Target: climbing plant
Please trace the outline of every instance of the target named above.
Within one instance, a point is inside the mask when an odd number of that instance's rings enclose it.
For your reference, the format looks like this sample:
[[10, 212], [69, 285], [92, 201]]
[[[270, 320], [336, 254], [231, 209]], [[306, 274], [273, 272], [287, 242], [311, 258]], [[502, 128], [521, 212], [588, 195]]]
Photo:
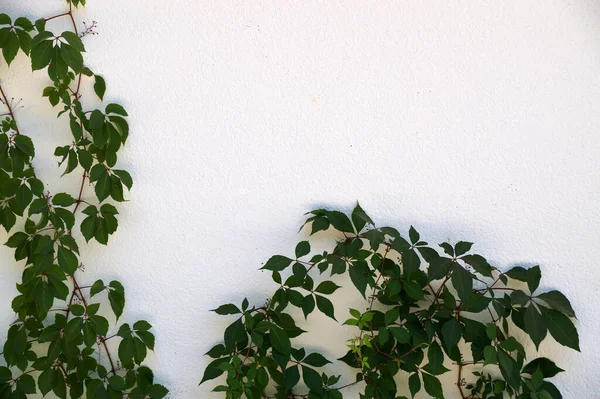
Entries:
[[[17, 318], [10, 326], [7, 339], [0, 354], [0, 398], [24, 398], [36, 393], [63, 398], [161, 398], [167, 395], [166, 387], [154, 383], [152, 370], [142, 364], [149, 350], [153, 350], [155, 339], [149, 323], [143, 320], [117, 325], [125, 304], [124, 286], [118, 281], [81, 283], [82, 261], [76, 236], [72, 231], [77, 225], [85, 241], [95, 240], [105, 245], [118, 226], [116, 207], [111, 202], [125, 201], [124, 188], [131, 189], [132, 179], [128, 172], [117, 167], [118, 152], [126, 142], [129, 132], [126, 110], [120, 104], [110, 103], [101, 109], [86, 109], [82, 103], [82, 88], [89, 83], [99, 100], [104, 100], [106, 86], [103, 77], [93, 72], [84, 62], [85, 47], [82, 38], [95, 33], [96, 24], [86, 25], [80, 32], [75, 21], [74, 9], [85, 6], [85, 0], [67, 0], [64, 12], [37, 20], [0, 14], [0, 46], [4, 60], [9, 68], [19, 53], [30, 58], [32, 71], [45, 70], [51, 82], [40, 94], [47, 99], [72, 135], [70, 142], [57, 147], [54, 151], [65, 174], [81, 173], [81, 181], [72, 193], [51, 193], [35, 170], [36, 149], [30, 136], [35, 137], [36, 132], [24, 132], [15, 118], [27, 118], [13, 98], [8, 96], [4, 82], [0, 82], [1, 121], [0, 128], [0, 223], [10, 235], [5, 245], [14, 250], [14, 259], [24, 266], [21, 282], [17, 284], [18, 295], [11, 303]], [[58, 33], [51, 24], [58, 19], [68, 19], [73, 29]], [[111, 340], [120, 340], [117, 354], [111, 352], [107, 343]], [[94, 196], [86, 196], [86, 186], [94, 189]], [[84, 215], [78, 224], [78, 210]]]
[[[360, 398], [399, 399], [399, 391], [406, 390], [414, 397], [422, 389], [429, 397], [442, 398], [451, 390], [457, 390], [453, 397], [469, 398], [561, 399], [560, 391], [548, 379], [563, 371], [551, 359], [540, 357], [526, 361], [525, 341], [531, 340], [536, 348], [550, 335], [560, 344], [579, 351], [578, 334], [572, 320], [575, 313], [568, 299], [558, 290], [544, 291], [540, 289], [541, 269], [537, 266], [529, 268], [516, 267], [504, 272], [491, 265], [483, 256], [471, 252], [472, 242], [440, 243], [442, 252], [422, 240], [418, 231], [411, 227], [406, 238], [392, 227], [377, 227], [358, 204], [349, 217], [341, 212], [322, 209], [312, 211], [306, 222], [311, 234], [333, 229], [340, 237], [328, 251], [311, 255], [311, 242], [299, 241], [292, 256], [274, 255], [260, 269], [270, 271], [278, 287], [264, 305], [251, 306], [246, 298], [240, 305], [226, 304], [213, 309], [218, 314], [233, 317], [234, 321], [224, 330], [224, 342], [216, 345], [207, 353], [213, 360], [207, 365], [201, 383], [221, 377], [223, 382], [213, 389], [227, 398], [277, 398], [338, 399], [343, 397], [343, 389], [355, 385], [361, 390]], [[302, 315], [306, 318], [316, 310], [336, 321], [334, 306], [330, 298], [340, 287], [333, 276], [346, 274], [365, 301], [361, 309], [346, 309], [350, 317], [343, 323], [356, 329], [356, 335], [347, 341], [348, 351], [338, 359], [357, 371], [353, 379], [325, 373], [321, 368], [332, 362], [318, 352], [310, 353], [296, 343], [295, 338], [306, 332], [297, 325], [294, 315]], [[442, 386], [438, 376], [451, 372], [450, 366], [456, 373], [453, 386]]]

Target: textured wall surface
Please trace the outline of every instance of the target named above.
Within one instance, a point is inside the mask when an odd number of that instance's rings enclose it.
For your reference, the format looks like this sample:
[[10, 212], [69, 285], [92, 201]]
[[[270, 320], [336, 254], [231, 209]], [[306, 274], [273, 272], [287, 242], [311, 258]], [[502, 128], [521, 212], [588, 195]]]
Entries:
[[[540, 349], [569, 371], [554, 379], [567, 399], [599, 397], [597, 332], [600, 274], [598, 263], [600, 172], [600, 3], [594, 0], [470, 1], [226, 1], [91, 0], [79, 20], [98, 20], [100, 36], [85, 38], [90, 68], [104, 75], [108, 84], [107, 99], [121, 101], [131, 113], [132, 133], [120, 162], [136, 179], [129, 203], [121, 204], [120, 228], [107, 247], [92, 243], [81, 252], [86, 268], [81, 280], [120, 278], [126, 286], [127, 306], [123, 321], [144, 317], [154, 325], [158, 344], [148, 363], [157, 370], [157, 379], [171, 388], [173, 398], [218, 398], [209, 385], [197, 386], [208, 359], [201, 355], [217, 342], [228, 319], [207, 311], [222, 303], [239, 302], [245, 296], [260, 304], [273, 289], [269, 275], [256, 270], [272, 253], [292, 254], [304, 212], [322, 206], [351, 210], [357, 199], [379, 225], [392, 224], [405, 232], [412, 223], [429, 242], [468, 240], [502, 270], [514, 265], [541, 265], [544, 289], [559, 288], [571, 299], [578, 316], [582, 355], [547, 341]], [[26, 59], [21, 54], [10, 69], [0, 63], [0, 78], [9, 95], [24, 99], [17, 115], [22, 129], [36, 141], [38, 155], [34, 162], [51, 191], [73, 190], [78, 178], [58, 180], [53, 146], [70, 141], [63, 120], [56, 120], [48, 103], [37, 98], [47, 80], [43, 72], [29, 73]], [[11, 249], [0, 247], [0, 342], [14, 316], [9, 306], [23, 265], [13, 263]], [[311, 321], [332, 328], [304, 339], [333, 358], [344, 354], [344, 340], [352, 331], [316, 315]], [[35, 18], [63, 11], [62, 0], [0, 0], [0, 10]], [[447, 380], [447, 398], [457, 398], [451, 375]], [[336, 364], [329, 369], [350, 374], [348, 369]], [[338, 320], [346, 317], [338, 301]], [[348, 302], [359, 299], [348, 289]]]

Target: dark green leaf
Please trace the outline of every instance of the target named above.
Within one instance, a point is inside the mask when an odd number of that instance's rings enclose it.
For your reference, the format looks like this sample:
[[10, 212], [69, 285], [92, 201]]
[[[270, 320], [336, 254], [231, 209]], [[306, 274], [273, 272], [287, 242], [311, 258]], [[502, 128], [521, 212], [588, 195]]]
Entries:
[[306, 366], [302, 366], [303, 380], [310, 390], [316, 392], [314, 393], [321, 394], [323, 391], [323, 383], [321, 377], [318, 372]]
[[315, 300], [313, 295], [312, 294], [308, 294], [303, 298], [302, 305], [302, 310], [305, 317], [306, 318], [314, 310], [315, 306]]
[[539, 349], [539, 345], [543, 340], [546, 336], [547, 330], [544, 320], [542, 316], [532, 303], [525, 311], [524, 316], [524, 320], [525, 330], [529, 335], [534, 343], [537, 349]]
[[67, 42], [72, 47], [79, 52], [85, 52], [85, 49], [83, 44], [79, 36], [73, 32], [69, 31], [64, 31], [61, 35]]
[[310, 245], [308, 241], [302, 241], [297, 244], [295, 251], [296, 258], [300, 258], [310, 253]]
[[562, 345], [569, 347], [578, 351], [580, 351], [579, 344], [579, 338], [577, 330], [569, 318], [561, 313], [554, 310], [541, 307], [541, 310], [545, 320], [548, 330], [555, 340]]
[[76, 201], [71, 195], [64, 193], [57, 193], [52, 199], [53, 206], [54, 205], [59, 206], [66, 207], [70, 206], [76, 203]]
[[77, 258], [75, 254], [71, 251], [59, 245], [58, 250], [58, 261], [59, 265], [67, 274], [72, 275], [77, 269], [79, 263]]
[[222, 305], [215, 309], [211, 310], [212, 311], [216, 312], [218, 314], [223, 315], [236, 314], [241, 313], [241, 312], [238, 307], [232, 304], [224, 304], [226, 305]]
[[27, 374], [22, 374], [19, 378], [17, 382], [17, 389], [21, 391], [22, 393], [27, 394], [32, 394], [36, 393], [36, 384], [34, 379], [31, 375]]
[[445, 322], [442, 327], [441, 331], [444, 344], [448, 350], [450, 350], [457, 345], [461, 338], [461, 326], [458, 320], [452, 318]]
[[542, 373], [544, 378], [550, 378], [565, 370], [559, 368], [552, 360], [542, 357], [533, 360], [524, 367], [522, 371], [524, 373], [532, 374], [539, 368]]
[[277, 351], [283, 355], [289, 357], [291, 353], [291, 343], [289, 338], [287, 334], [283, 330], [273, 324], [270, 329], [270, 338], [272, 347]]
[[556, 290], [553, 290], [539, 295], [536, 297], [542, 300], [548, 304], [552, 308], [560, 312], [569, 317], [575, 317], [575, 313], [568, 299], [560, 292]]
[[318, 353], [311, 353], [302, 360], [302, 362], [314, 367], [322, 367], [331, 362], [326, 359], [325, 357]]
[[113, 103], [107, 105], [105, 110], [107, 115], [108, 114], [117, 114], [123, 116], [128, 116], [127, 112], [125, 110], [121, 105]]
[[371, 219], [360, 206], [358, 202], [352, 213], [352, 222], [353, 222], [357, 232], [360, 232], [364, 227], [364, 226], [368, 224], [373, 226], [374, 224]]
[[316, 287], [315, 291], [322, 294], [331, 294], [341, 287], [331, 281], [323, 281]]
[[439, 345], [435, 340], [428, 348], [428, 356], [429, 366], [432, 373], [435, 374], [442, 368], [444, 357], [442, 350]]
[[473, 243], [470, 242], [460, 241], [455, 245], [454, 251], [455, 249], [455, 255], [456, 257], [460, 256], [464, 254], [470, 250], [473, 244]]
[[441, 384], [438, 378], [426, 373], [422, 373], [423, 383], [425, 390], [431, 397], [436, 398], [444, 398]]
[[262, 270], [282, 271], [290, 265], [292, 261], [292, 259], [279, 255], [275, 255], [269, 259], [261, 269]]
[[457, 292], [458, 295], [461, 300], [464, 301], [472, 294], [473, 290], [473, 284], [472, 275], [468, 271], [458, 264], [454, 262], [453, 266], [452, 279], [452, 284]]
[[521, 384], [520, 371], [516, 362], [512, 357], [502, 350], [498, 350], [497, 354], [500, 368], [502, 375], [507, 383], [514, 389], [518, 390]]
[[466, 255], [461, 258], [464, 262], [468, 264], [478, 273], [484, 276], [488, 277], [492, 277], [492, 272], [493, 268], [489, 264], [485, 258], [480, 255], [473, 254], [475, 255]]
[[105, 286], [102, 280], [97, 280], [92, 286], [90, 292], [90, 296], [92, 297], [105, 289]]
[[95, 75], [95, 77], [94, 90], [97, 96], [98, 96], [102, 101], [106, 90], [106, 86], [105, 81], [103, 77], [98, 75]]
[[298, 364], [293, 366], [285, 370], [284, 376], [285, 380], [285, 387], [286, 391], [288, 391], [292, 389], [292, 388], [296, 386], [300, 379], [300, 376]]
[[316, 304], [318, 309], [327, 316], [337, 321], [334, 314], [334, 307], [331, 301], [328, 299], [319, 295], [315, 295], [316, 299]]
[[22, 135], [18, 135], [14, 137], [14, 142], [16, 147], [26, 154], [32, 157], [36, 154], [35, 153], [34, 146], [32, 141], [29, 137]]
[[414, 398], [415, 395], [420, 391], [421, 387], [421, 383], [418, 372], [415, 372], [410, 376], [408, 380], [409, 388], [411, 395]]

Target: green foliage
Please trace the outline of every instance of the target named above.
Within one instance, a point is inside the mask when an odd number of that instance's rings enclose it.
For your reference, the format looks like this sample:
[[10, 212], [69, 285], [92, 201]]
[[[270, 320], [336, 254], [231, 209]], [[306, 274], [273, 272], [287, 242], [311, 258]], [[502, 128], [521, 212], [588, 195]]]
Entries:
[[[263, 306], [249, 307], [246, 298], [241, 305], [227, 304], [217, 307], [214, 312], [234, 319], [224, 332], [224, 343], [215, 345], [207, 354], [213, 359], [206, 367], [201, 383], [224, 376], [223, 383], [214, 388], [214, 392], [223, 392], [225, 398], [276, 398], [338, 399], [343, 397], [342, 388], [361, 384], [361, 399], [400, 399], [399, 390], [408, 389], [413, 397], [422, 390], [431, 398], [443, 398], [448, 389], [458, 389], [462, 398], [558, 399], [562, 397], [559, 391], [548, 379], [563, 371], [551, 360], [541, 356], [526, 363], [525, 342], [520, 341], [521, 329], [537, 348], [550, 335], [560, 344], [579, 351], [578, 335], [572, 319], [575, 313], [568, 299], [557, 290], [538, 293], [542, 269], [516, 267], [504, 272], [491, 265], [483, 256], [472, 252], [473, 242], [460, 241], [455, 245], [440, 243], [441, 252], [421, 239], [416, 229], [410, 226], [407, 239], [392, 227], [376, 228], [368, 215], [358, 204], [351, 215], [322, 209], [312, 211], [305, 225], [311, 235], [331, 228], [339, 233], [339, 239], [325, 252], [311, 254], [311, 242], [304, 240], [297, 244], [293, 256], [277, 255], [270, 258], [261, 269], [270, 271], [278, 288]], [[364, 309], [348, 309], [350, 317], [342, 324], [356, 328], [356, 335], [347, 341], [348, 351], [338, 359], [357, 371], [354, 377], [340, 383], [341, 376], [328, 375], [324, 368], [331, 362], [320, 353], [308, 353], [294, 338], [306, 332], [297, 325], [294, 317], [301, 311], [305, 318], [317, 310], [334, 320], [346, 312], [335, 309], [330, 297], [341, 287], [335, 281], [335, 275], [345, 274], [365, 301]], [[447, 367], [453, 367], [457, 373], [456, 383], [448, 387], [442, 387], [439, 376], [452, 371]]]
[[[15, 261], [23, 261], [24, 268], [21, 282], [17, 284], [19, 294], [11, 303], [17, 318], [11, 325], [0, 356], [0, 399], [21, 399], [38, 393], [60, 398], [164, 398], [168, 391], [163, 385], [155, 384], [152, 371], [143, 365], [149, 351], [154, 349], [155, 339], [148, 322], [141, 320], [131, 325], [118, 323], [125, 307], [125, 289], [119, 281], [111, 281], [106, 286], [101, 279], [89, 286], [78, 284], [79, 274], [83, 271], [77, 240], [71, 233], [77, 223], [78, 211], [85, 205], [79, 229], [86, 240], [105, 244], [117, 228], [117, 209], [108, 200], [124, 202], [124, 188], [131, 189], [133, 182], [129, 172], [115, 168], [117, 153], [129, 135], [126, 111], [121, 105], [108, 103], [104, 109], [83, 110], [80, 90], [91, 76], [94, 90], [100, 100], [104, 99], [107, 85], [102, 77], [91, 72], [84, 64], [85, 47], [81, 38], [90, 32], [78, 33], [74, 20], [73, 7], [85, 6], [85, 0], [68, 0], [68, 12], [40, 19], [34, 23], [23, 17], [14, 19], [5, 14], [0, 14], [0, 46], [4, 60], [10, 66], [20, 52], [29, 57], [33, 71], [45, 69], [52, 83], [42, 93], [53, 107], [59, 107], [58, 116], [64, 120], [72, 135], [71, 143], [57, 147], [54, 153], [65, 173], [81, 172], [81, 185], [73, 188], [73, 194], [59, 193], [52, 196], [35, 172], [31, 162], [36, 153], [32, 139], [19, 130], [15, 117], [14, 105], [0, 86], [0, 107], [4, 118], [0, 122], [0, 223], [10, 235], [5, 245], [14, 250]], [[73, 31], [54, 33], [46, 22], [57, 18], [65, 18], [73, 23]], [[82, 199], [88, 181], [94, 185], [95, 198]], [[120, 340], [117, 354], [110, 352], [106, 343], [110, 340]], [[280, 338], [285, 341], [288, 336], [282, 333]]]

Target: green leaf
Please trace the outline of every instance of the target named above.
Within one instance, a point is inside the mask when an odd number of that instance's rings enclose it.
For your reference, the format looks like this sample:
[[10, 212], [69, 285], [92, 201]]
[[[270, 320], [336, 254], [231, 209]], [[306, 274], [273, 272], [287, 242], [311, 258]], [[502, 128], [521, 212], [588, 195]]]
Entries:
[[565, 370], [559, 368], [552, 360], [542, 357], [533, 360], [529, 363], [523, 368], [522, 373], [532, 374], [539, 368], [541, 371], [544, 378], [550, 378]]
[[409, 388], [411, 395], [414, 398], [415, 395], [420, 391], [421, 387], [421, 383], [418, 372], [415, 372], [410, 376], [408, 380]]
[[[550, 398], [553, 399], [563, 399], [563, 398], [560, 392], [556, 387], [555, 385], [545, 380], [542, 384], [541, 389], [545, 391], [550, 394]], [[543, 398], [541, 399], [545, 399], [547, 398]]]
[[308, 294], [303, 298], [302, 305], [302, 310], [305, 317], [306, 318], [314, 310], [315, 306], [315, 300], [313, 295], [312, 294]]
[[285, 383], [285, 387], [286, 391], [290, 391], [292, 388], [296, 386], [300, 379], [300, 376], [299, 369], [298, 365], [295, 365], [291, 367], [286, 369], [284, 375]]
[[415, 300], [420, 300], [424, 299], [424, 297], [423, 290], [419, 284], [415, 281], [409, 280], [411, 281], [405, 281], [403, 284], [404, 289], [408, 296]]
[[126, 389], [126, 384], [124, 378], [120, 376], [114, 375], [110, 377], [109, 377], [108, 381], [111, 388], [117, 391], [122, 391]]
[[443, 324], [441, 329], [443, 341], [444, 344], [449, 351], [458, 344], [461, 338], [461, 326], [458, 320], [452, 318], [447, 321]]
[[290, 265], [292, 261], [292, 259], [280, 255], [276, 255], [271, 257], [260, 270], [282, 271]]
[[329, 294], [331, 294], [341, 287], [339, 286], [332, 281], [323, 281], [315, 288], [315, 292], [328, 295]]
[[117, 176], [118, 176], [122, 183], [123, 184], [129, 189], [130, 191], [133, 184], [133, 181], [130, 175], [127, 171], [123, 170], [119, 170], [113, 169], [112, 172]]
[[90, 293], [90, 297], [92, 297], [98, 293], [102, 291], [106, 288], [102, 280], [99, 280], [95, 281], [91, 288]]
[[17, 389], [21, 391], [22, 393], [27, 394], [32, 394], [36, 393], [36, 384], [34, 379], [31, 375], [27, 374], [22, 374], [19, 378], [17, 382]]
[[139, 320], [133, 324], [133, 330], [138, 331], [147, 331], [152, 328], [151, 324], [144, 320]]
[[236, 306], [232, 304], [224, 304], [226, 305], [222, 305], [215, 309], [210, 310], [213, 311], [220, 315], [225, 315], [236, 314], [241, 313], [240, 309]]
[[510, 278], [518, 280], [527, 283], [530, 291], [532, 293], [538, 288], [541, 277], [541, 271], [538, 265], [529, 269], [525, 269], [522, 267], [515, 267], [511, 269], [504, 274]]
[[525, 311], [524, 316], [524, 320], [525, 330], [529, 335], [534, 343], [537, 349], [539, 349], [539, 345], [543, 340], [546, 336], [547, 330], [544, 320], [542, 316], [532, 303]]
[[422, 373], [423, 383], [425, 390], [431, 397], [436, 398], [444, 398], [441, 384], [438, 378], [426, 373]]
[[303, 380], [309, 389], [320, 395], [323, 391], [323, 384], [322, 379], [318, 372], [306, 366], [302, 366]]
[[79, 51], [73, 47], [69, 45], [63, 43], [60, 47], [60, 54], [65, 63], [76, 73], [80, 73], [83, 66], [83, 57]]
[[502, 375], [507, 383], [514, 389], [518, 390], [521, 384], [520, 371], [515, 360], [512, 357], [502, 350], [497, 351], [499, 365]]
[[510, 296], [511, 304], [515, 305], [519, 305], [523, 306], [530, 302], [530, 297], [524, 291], [518, 290], [516, 290], [512, 292]]
[[105, 81], [103, 77], [98, 75], [95, 75], [95, 77], [94, 90], [96, 94], [100, 99], [102, 101], [106, 90], [106, 86]]
[[472, 242], [459, 241], [455, 246], [454, 251], [455, 249], [455, 255], [456, 257], [460, 256], [464, 254], [470, 250], [473, 244]]
[[478, 273], [484, 276], [488, 277], [492, 277], [492, 272], [493, 268], [489, 264], [485, 258], [480, 255], [473, 254], [475, 255], [466, 255], [461, 258], [464, 262], [468, 264]]
[[444, 243], [440, 243], [439, 246], [445, 250], [443, 251], [451, 257], [454, 257], [454, 249], [449, 243], [445, 242]]
[[36, 154], [35, 153], [34, 146], [32, 141], [29, 137], [22, 135], [18, 135], [14, 137], [14, 142], [16, 147], [23, 152], [28, 155], [32, 157]]
[[31, 54], [32, 70], [34, 71], [42, 69], [46, 67], [51, 62], [53, 51], [52, 42], [45, 40], [47, 41], [42, 41], [38, 44], [32, 45]]
[[364, 297], [366, 296], [367, 278], [366, 271], [358, 265], [358, 261], [349, 266], [349, 275], [353, 284]]
[[70, 206], [76, 203], [76, 201], [71, 195], [64, 193], [57, 193], [52, 199], [53, 206], [54, 205], [59, 206], [66, 207]]
[[493, 364], [497, 364], [498, 362], [497, 353], [496, 349], [493, 346], [489, 345], [484, 348], [484, 358], [485, 362], [484, 365]]
[[227, 353], [224, 345], [220, 344], [217, 344], [207, 352], [204, 354], [209, 356], [212, 358], [219, 358], [223, 356]]
[[402, 344], [406, 344], [410, 342], [411, 335], [410, 333], [406, 328], [402, 327], [390, 327], [388, 330], [390, 331], [395, 340]]
[[410, 226], [409, 231], [409, 237], [411, 241], [412, 244], [416, 244], [420, 239], [420, 235], [413, 226]]
[[219, 367], [221, 364], [228, 363], [231, 358], [227, 357], [225, 358], [217, 359], [211, 362], [206, 368], [202, 379], [200, 383], [201, 384], [207, 381], [217, 378], [224, 373], [224, 370]]
[[107, 105], [105, 110], [106, 114], [117, 114], [123, 116], [128, 116], [127, 112], [125, 110], [121, 105], [113, 103]]
[[553, 310], [542, 307], [541, 310], [545, 320], [548, 330], [555, 340], [562, 345], [569, 347], [578, 351], [580, 351], [579, 344], [579, 338], [577, 330], [569, 318], [561, 313]]
[[155, 338], [153, 334], [147, 331], [137, 331], [136, 333], [141, 340], [148, 349], [153, 350], [154, 350], [155, 340]]
[[339, 231], [349, 233], [354, 233], [354, 229], [352, 224], [350, 220], [344, 213], [337, 211], [324, 211], [329, 221], [334, 228]]
[[284, 331], [280, 328], [274, 325], [270, 326], [270, 341], [273, 348], [278, 352], [287, 357], [289, 357], [291, 353], [291, 343], [289, 338]]
[[77, 269], [79, 263], [77, 258], [75, 254], [71, 251], [65, 247], [59, 246], [58, 251], [58, 261], [59, 265], [62, 269], [66, 273], [70, 275], [74, 274]]
[[475, 313], [479, 313], [483, 311], [488, 308], [490, 301], [491, 303], [491, 298], [490, 298], [478, 293], [472, 293], [466, 300], [463, 304], [461, 311], [463, 311]]
[[527, 276], [528, 280], [527, 281], [528, 287], [531, 293], [535, 292], [535, 290], [539, 287], [539, 283], [541, 279], [541, 271], [539, 266], [535, 266], [527, 270]]
[[110, 176], [107, 171], [103, 168], [104, 172], [101, 173], [100, 176], [96, 182], [95, 187], [95, 192], [98, 199], [101, 202], [107, 198], [111, 194], [111, 190], [112, 186]]
[[325, 357], [318, 353], [311, 353], [302, 360], [302, 362], [314, 367], [322, 367], [331, 362], [326, 359]]
[[122, 315], [125, 303], [125, 299], [122, 293], [116, 290], [109, 290], [108, 295], [109, 301], [112, 309], [117, 319]]
[[351, 218], [352, 216], [352, 221], [355, 227], [357, 232], [359, 232], [368, 224], [374, 227], [374, 223], [371, 219], [360, 206], [358, 202], [352, 213]]
[[64, 31], [61, 35], [67, 42], [72, 47], [79, 52], [85, 52], [85, 49], [83, 44], [79, 36], [73, 32], [69, 31]]
[[16, 56], [19, 50], [20, 42], [18, 36], [16, 32], [9, 32], [8, 36], [4, 44], [2, 49], [3, 55], [6, 61], [9, 66]]
[[472, 294], [473, 290], [473, 284], [472, 275], [468, 271], [458, 264], [454, 262], [453, 267], [453, 271], [451, 280], [452, 284], [461, 300], [464, 301]]
[[56, 376], [50, 368], [43, 371], [38, 378], [38, 386], [43, 396], [44, 396], [53, 389], [56, 381], [54, 377]]
[[337, 321], [334, 314], [334, 307], [331, 301], [328, 299], [319, 295], [315, 295], [317, 308], [324, 314], [329, 317]]
[[439, 345], [435, 340], [428, 348], [428, 358], [430, 370], [433, 374], [437, 374], [437, 372], [441, 369], [443, 365], [444, 357], [442, 350]]
[[122, 339], [119, 345], [118, 350], [118, 356], [121, 363], [126, 366], [132, 362], [134, 355], [135, 357], [136, 352], [135, 339], [131, 337]]
[[569, 317], [576, 317], [573, 309], [569, 301], [560, 291], [554, 290], [539, 295], [536, 297], [542, 300], [548, 304], [551, 308], [560, 312]]
[[308, 241], [302, 241], [297, 244], [297, 245], [295, 249], [295, 254], [297, 259], [310, 253], [310, 245]]
[[10, 237], [4, 245], [8, 246], [10, 248], [16, 248], [27, 241], [29, 236], [25, 233], [21, 232], [16, 233]]

